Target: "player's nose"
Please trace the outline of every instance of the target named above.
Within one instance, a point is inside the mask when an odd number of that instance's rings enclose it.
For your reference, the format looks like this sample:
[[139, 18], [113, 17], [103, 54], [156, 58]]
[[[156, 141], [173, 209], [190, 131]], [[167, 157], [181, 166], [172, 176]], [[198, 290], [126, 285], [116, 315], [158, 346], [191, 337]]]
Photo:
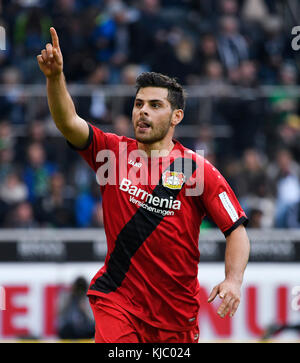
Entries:
[[140, 115], [143, 116], [143, 115], [147, 116], [149, 115], [148, 111], [148, 107], [146, 103], [140, 108]]

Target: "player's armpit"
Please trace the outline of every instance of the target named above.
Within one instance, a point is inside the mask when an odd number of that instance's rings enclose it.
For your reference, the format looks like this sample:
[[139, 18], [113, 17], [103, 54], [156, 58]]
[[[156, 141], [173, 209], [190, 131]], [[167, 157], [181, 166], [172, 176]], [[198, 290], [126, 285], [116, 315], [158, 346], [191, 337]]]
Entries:
[[87, 145], [89, 141], [90, 133], [89, 126], [87, 122], [83, 119], [76, 115], [72, 121], [69, 125], [60, 129], [63, 135], [71, 145], [78, 149], [84, 149]]

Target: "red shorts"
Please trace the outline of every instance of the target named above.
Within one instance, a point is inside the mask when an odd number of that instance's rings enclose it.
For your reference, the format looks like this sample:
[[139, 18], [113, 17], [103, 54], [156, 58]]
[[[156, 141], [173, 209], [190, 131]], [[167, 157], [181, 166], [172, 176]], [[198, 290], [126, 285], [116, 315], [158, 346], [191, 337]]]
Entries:
[[131, 314], [121, 307], [105, 299], [94, 296], [90, 296], [90, 304], [92, 308], [95, 320], [95, 343], [197, 343], [199, 336], [199, 327], [197, 326], [190, 330], [181, 332], [165, 330], [152, 326]]

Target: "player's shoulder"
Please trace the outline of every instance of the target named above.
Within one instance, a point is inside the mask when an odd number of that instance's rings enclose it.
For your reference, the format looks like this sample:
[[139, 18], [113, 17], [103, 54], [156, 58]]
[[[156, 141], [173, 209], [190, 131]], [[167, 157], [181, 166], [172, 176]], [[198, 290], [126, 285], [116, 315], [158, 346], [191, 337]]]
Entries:
[[177, 148], [183, 155], [185, 159], [190, 159], [194, 161], [196, 165], [196, 169], [198, 170], [198, 175], [202, 175], [200, 176], [203, 177], [208, 180], [215, 180], [215, 178], [219, 178], [218, 179], [222, 178], [220, 172], [215, 165], [213, 161], [208, 158], [205, 157], [205, 151], [203, 150], [199, 150], [195, 151], [187, 147], [186, 147], [180, 143], [178, 143]]
[[106, 132], [106, 137], [116, 140], [118, 142], [124, 142], [129, 144], [134, 143], [136, 143], [136, 140], [132, 138], [126, 136], [120, 135], [110, 132]]
[[116, 133], [104, 131], [98, 127], [94, 125], [90, 125], [92, 126], [92, 130], [96, 138], [104, 138], [106, 142], [107, 143], [118, 144], [122, 142], [124, 143], [131, 144], [136, 143], [136, 141], [132, 138], [129, 137], [116, 134]]
[[193, 160], [198, 164], [200, 165], [207, 164], [211, 165], [211, 163], [206, 159], [204, 154], [204, 150], [199, 150], [195, 151], [185, 146], [176, 140], [175, 140], [177, 144], [177, 148], [182, 154], [184, 158], [192, 159]]

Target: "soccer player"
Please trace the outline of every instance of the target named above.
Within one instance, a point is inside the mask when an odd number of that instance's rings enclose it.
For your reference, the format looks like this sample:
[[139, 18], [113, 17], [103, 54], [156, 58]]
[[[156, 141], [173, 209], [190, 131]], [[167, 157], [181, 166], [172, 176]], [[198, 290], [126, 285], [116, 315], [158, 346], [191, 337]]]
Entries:
[[[199, 337], [198, 316], [200, 303], [199, 298], [198, 265], [200, 256], [198, 242], [201, 222], [206, 215], [211, 217], [226, 237], [225, 268], [225, 279], [212, 289], [208, 302], [212, 302], [218, 295], [222, 300], [218, 310], [219, 317], [233, 316], [238, 308], [242, 281], [249, 255], [249, 242], [244, 226], [248, 220], [232, 190], [218, 170], [200, 155], [186, 148], [173, 138], [175, 128], [184, 118], [185, 97], [183, 89], [175, 80], [163, 75], [151, 72], [141, 74], [137, 80], [137, 90], [132, 113], [135, 140], [104, 132], [79, 117], [67, 89], [63, 71], [63, 59], [56, 30], [51, 28], [52, 44], [48, 43], [37, 57], [38, 63], [47, 80], [48, 103], [54, 122], [72, 148], [78, 151], [96, 173], [102, 195], [104, 222], [108, 250], [104, 265], [94, 276], [87, 292], [94, 315], [96, 327], [95, 342], [119, 343], [170, 343], [175, 342], [186, 343], [197, 342]], [[106, 177], [113, 169], [114, 173], [107, 182]], [[109, 168], [105, 163], [110, 159]]]

